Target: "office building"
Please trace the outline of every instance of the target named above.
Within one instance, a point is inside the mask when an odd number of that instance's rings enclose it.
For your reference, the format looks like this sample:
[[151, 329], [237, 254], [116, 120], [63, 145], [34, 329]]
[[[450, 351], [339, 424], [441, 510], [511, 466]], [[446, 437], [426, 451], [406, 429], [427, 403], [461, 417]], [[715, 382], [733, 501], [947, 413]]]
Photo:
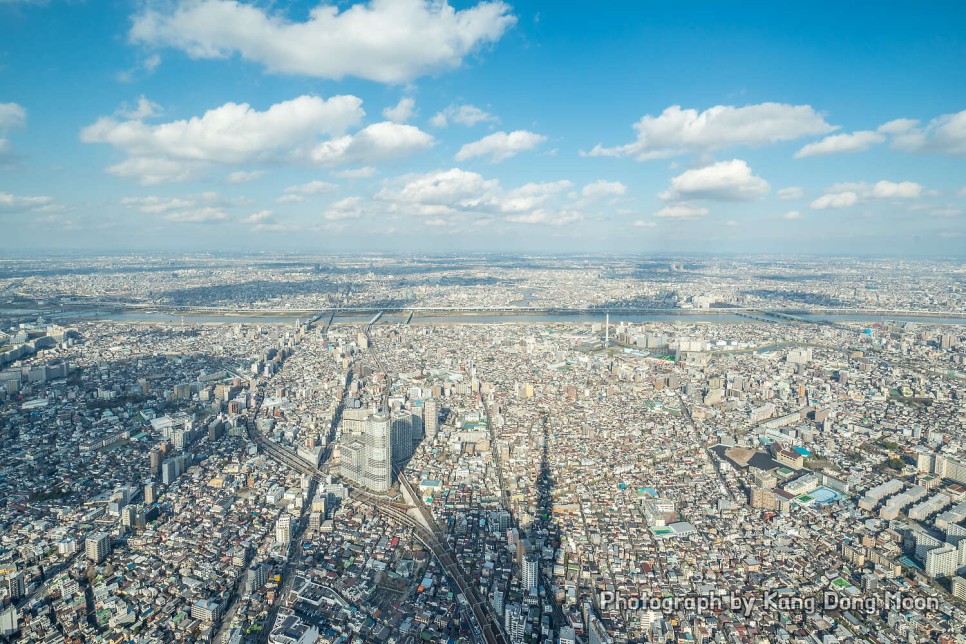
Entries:
[[413, 436], [413, 414], [403, 411], [393, 417], [391, 423], [391, 428], [392, 434], [391, 439], [393, 464], [397, 467], [401, 466], [412, 456]]

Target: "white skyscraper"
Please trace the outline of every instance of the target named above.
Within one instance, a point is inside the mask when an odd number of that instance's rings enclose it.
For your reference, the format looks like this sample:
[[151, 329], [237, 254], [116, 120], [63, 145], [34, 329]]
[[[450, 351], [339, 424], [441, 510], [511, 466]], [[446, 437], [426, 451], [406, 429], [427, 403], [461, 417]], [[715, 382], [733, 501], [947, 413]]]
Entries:
[[949, 544], [945, 544], [927, 552], [925, 558], [925, 570], [927, 575], [932, 578], [941, 577], [947, 577], [955, 574], [958, 566], [958, 560], [959, 558], [957, 548]]
[[276, 524], [276, 542], [283, 544], [287, 544], [291, 541], [292, 531], [292, 517], [287, 514], [283, 514], [278, 520]]
[[390, 419], [389, 414], [382, 412], [378, 412], [369, 416], [362, 439], [366, 447], [365, 452], [365, 464], [363, 485], [373, 491], [382, 492], [388, 491], [392, 483], [392, 445]]
[[524, 560], [522, 568], [522, 579], [524, 593], [536, 588], [539, 584], [538, 576], [539, 570], [539, 561], [535, 556], [531, 555]]
[[437, 431], [438, 417], [438, 408], [436, 400], [431, 398], [424, 401], [424, 417], [423, 422], [425, 437], [430, 440], [435, 437]]

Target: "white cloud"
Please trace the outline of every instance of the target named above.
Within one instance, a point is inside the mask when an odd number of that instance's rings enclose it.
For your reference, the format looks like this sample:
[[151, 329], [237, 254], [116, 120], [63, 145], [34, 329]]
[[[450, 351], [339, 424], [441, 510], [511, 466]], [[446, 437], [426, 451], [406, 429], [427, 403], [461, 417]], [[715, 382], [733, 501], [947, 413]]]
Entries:
[[497, 179], [488, 179], [478, 173], [453, 168], [420, 175], [402, 177], [399, 187], [385, 187], [374, 198], [381, 203], [379, 210], [392, 214], [415, 216], [428, 220], [458, 222], [474, 225], [482, 221], [499, 221], [495, 218], [500, 216], [505, 223], [540, 225], [558, 227], [582, 221], [585, 216], [571, 191], [573, 184], [566, 180], [526, 184], [510, 190], [504, 190]]
[[361, 197], [348, 197], [335, 202], [325, 211], [323, 215], [325, 219], [332, 221], [351, 219], [360, 219], [366, 214]]
[[886, 137], [882, 133], [871, 131], [859, 131], [852, 133], [846, 133], [828, 136], [817, 142], [805, 145], [795, 154], [795, 158], [862, 151], [867, 150], [871, 145], [884, 142]]
[[137, 104], [133, 109], [129, 109], [125, 106], [118, 111], [118, 115], [128, 119], [139, 120], [156, 117], [163, 113], [163, 108], [158, 104], [148, 99], [142, 95], [138, 100]]
[[777, 196], [783, 200], [796, 200], [804, 197], [804, 190], [800, 187], [787, 187], [777, 190]]
[[253, 181], [264, 175], [264, 171], [257, 170], [255, 171], [236, 171], [228, 174], [225, 179], [226, 183], [231, 184], [240, 184]]
[[859, 197], [856, 192], [849, 191], [824, 195], [814, 200], [810, 205], [811, 208], [819, 210], [824, 209], [834, 209], [850, 207], [856, 205], [859, 201]]
[[659, 196], [663, 199], [671, 200], [709, 199], [731, 201], [750, 201], [758, 199], [770, 189], [769, 184], [763, 179], [754, 175], [745, 161], [737, 159], [731, 159], [700, 168], [688, 170], [671, 179], [670, 189]]
[[390, 121], [397, 123], [404, 123], [410, 119], [415, 113], [415, 100], [409, 97], [405, 97], [400, 100], [398, 104], [392, 107], [385, 108], [382, 113], [384, 117]]
[[648, 228], [652, 228], [657, 226], [657, 222], [646, 220], [637, 220], [633, 222], [634, 227]]
[[37, 211], [53, 204], [53, 198], [48, 196], [19, 196], [4, 192], [0, 192], [0, 213], [18, 213], [30, 211]]
[[336, 177], [346, 179], [355, 179], [370, 178], [376, 174], [376, 168], [369, 166], [365, 166], [363, 167], [343, 170], [331, 173]]
[[413, 206], [409, 211], [415, 214], [437, 214], [459, 210], [470, 210], [484, 208], [492, 205], [500, 188], [498, 180], [488, 180], [479, 174], [455, 168], [449, 170], [436, 172], [414, 177], [398, 191], [381, 190], [375, 198]]
[[[7, 130], [24, 126], [26, 122], [26, 111], [23, 107], [16, 103], [0, 103], [0, 134]], [[13, 158], [12, 147], [8, 139], [0, 135], [0, 168], [3, 167], [9, 160]]]
[[167, 212], [173, 210], [179, 210], [193, 207], [196, 203], [196, 199], [174, 198], [169, 198], [155, 196], [128, 198], [122, 198], [121, 203], [126, 206], [137, 207], [140, 212], [154, 214]]
[[960, 209], [952, 206], [947, 206], [930, 210], [929, 215], [936, 217], [957, 217], [959, 216], [964, 212]]
[[557, 182], [529, 183], [508, 192], [499, 199], [499, 210], [506, 213], [522, 212], [531, 211], [543, 205], [554, 196], [570, 188], [573, 184], [565, 179]]
[[678, 220], [693, 220], [703, 218], [709, 214], [709, 209], [704, 207], [699, 207], [683, 204], [679, 204], [665, 207], [655, 213], [655, 217]]
[[725, 224], [725, 225], [730, 227], [734, 227], [739, 225], [739, 222], [736, 220], [728, 220]]
[[434, 137], [414, 126], [385, 121], [371, 125], [352, 135], [348, 135], [322, 143], [310, 152], [309, 157], [314, 162], [324, 166], [333, 166], [358, 163], [367, 164], [407, 156], [432, 147], [435, 142]]
[[4, 129], [24, 126], [26, 122], [26, 111], [21, 105], [11, 102], [9, 103], [0, 103], [0, 129]]
[[472, 105], [465, 104], [463, 105], [451, 105], [439, 112], [430, 119], [431, 126], [440, 127], [446, 127], [451, 121], [468, 127], [472, 127], [481, 122], [490, 122], [497, 123], [499, 119], [483, 110]]
[[229, 217], [221, 208], [209, 206], [193, 210], [170, 213], [162, 217], [167, 221], [177, 223], [186, 223], [199, 224], [220, 223], [228, 221]]
[[283, 192], [286, 194], [317, 195], [329, 193], [338, 190], [338, 186], [334, 184], [324, 181], [316, 180], [303, 184], [295, 185], [286, 187]]
[[179, 0], [172, 9], [160, 11], [148, 10], [135, 18], [129, 36], [132, 41], [152, 46], [178, 48], [194, 58], [224, 58], [237, 53], [243, 58], [260, 63], [273, 72], [305, 75], [339, 80], [348, 75], [385, 83], [403, 83], [425, 74], [458, 67], [464, 58], [484, 44], [496, 42], [515, 21], [509, 6], [501, 2], [486, 2], [458, 11], [444, 1], [416, 0], [375, 0], [350, 6], [341, 11], [335, 5], [321, 4], [310, 10], [307, 21], [297, 22], [262, 8], [231, 0]]
[[541, 210], [537, 210], [526, 214], [518, 214], [505, 216], [505, 220], [511, 223], [528, 224], [541, 224], [553, 226], [563, 226], [574, 223], [581, 222], [584, 218], [581, 212], [573, 211], [561, 211], [557, 212]]
[[800, 212], [794, 210], [792, 211], [788, 211], [781, 217], [787, 220], [793, 220], [801, 218]]
[[274, 215], [273, 211], [269, 210], [262, 210], [249, 215], [245, 217], [241, 220], [241, 223], [246, 224], [263, 224], [273, 219]]
[[454, 158], [458, 161], [462, 161], [473, 158], [489, 156], [492, 163], [497, 163], [512, 157], [521, 152], [532, 150], [545, 141], [546, 136], [523, 130], [519, 130], [508, 133], [502, 131], [494, 133], [474, 142], [463, 145]]
[[627, 190], [627, 186], [620, 182], [614, 182], [603, 180], [598, 180], [584, 186], [581, 193], [584, 198], [593, 199], [610, 196], [622, 196], [626, 194]]
[[667, 108], [658, 116], [645, 115], [634, 126], [638, 138], [630, 144], [609, 148], [598, 145], [588, 154], [592, 156], [628, 156], [641, 160], [671, 157], [691, 152], [702, 152], [736, 146], [748, 146], [755, 147], [827, 133], [836, 129], [825, 121], [824, 117], [808, 105], [792, 105], [777, 103], [763, 103], [744, 107], [716, 106], [702, 112], [692, 109], [684, 109], [676, 105]]
[[361, 100], [354, 96], [336, 96], [326, 100], [313, 96], [303, 96], [275, 104], [265, 111], [259, 112], [247, 104], [229, 103], [208, 111], [203, 116], [152, 125], [137, 119], [119, 121], [112, 118], [102, 118], [81, 131], [81, 141], [88, 143], [105, 143], [128, 155], [128, 159], [107, 169], [118, 176], [139, 177], [144, 184], [184, 180], [193, 177], [210, 163], [236, 164], [291, 156], [305, 143], [323, 134], [337, 135], [363, 118]]
[[199, 175], [205, 164], [188, 161], [167, 159], [155, 157], [133, 157], [108, 167], [106, 171], [119, 177], [139, 179], [140, 183], [147, 186], [165, 183], [186, 181]]
[[908, 181], [894, 182], [882, 180], [872, 184], [864, 182], [848, 182], [835, 184], [826, 189], [826, 194], [813, 201], [809, 206], [813, 209], [833, 209], [850, 207], [862, 202], [879, 199], [912, 199], [917, 198], [923, 194], [925, 188], [920, 184]]
[[923, 186], [915, 182], [905, 181], [897, 183], [883, 180], [878, 182], [871, 187], [870, 191], [873, 198], [914, 198], [920, 196], [923, 190]]
[[919, 121], [910, 119], [896, 119], [881, 126], [877, 131], [891, 135], [891, 147], [904, 151], [920, 153], [938, 153], [954, 155], [966, 155], [966, 110], [957, 113], [943, 115], [931, 120], [927, 125], [921, 127]]

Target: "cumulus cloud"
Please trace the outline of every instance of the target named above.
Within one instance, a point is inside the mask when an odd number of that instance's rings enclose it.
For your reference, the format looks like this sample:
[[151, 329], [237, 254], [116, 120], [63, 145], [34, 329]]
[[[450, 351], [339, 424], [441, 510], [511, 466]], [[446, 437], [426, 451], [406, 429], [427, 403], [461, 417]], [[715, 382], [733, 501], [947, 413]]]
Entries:
[[396, 215], [409, 215], [419, 217], [425, 221], [448, 222], [459, 221], [474, 224], [483, 221], [502, 221], [507, 223], [551, 226], [558, 227], [582, 221], [585, 217], [571, 191], [573, 184], [567, 180], [526, 184], [509, 190], [503, 188], [498, 180], [486, 178], [478, 173], [453, 168], [424, 174], [401, 177], [399, 185], [386, 187], [374, 196], [381, 210]]
[[316, 180], [306, 183], [297, 185], [289, 186], [284, 189], [284, 194], [317, 195], [324, 194], [333, 192], [337, 190], [339, 186], [325, 181]]
[[634, 142], [621, 146], [607, 148], [599, 144], [589, 152], [589, 156], [627, 156], [640, 160], [667, 158], [687, 153], [707, 151], [738, 146], [757, 147], [810, 136], [826, 134], [836, 129], [825, 121], [823, 116], [808, 105], [792, 105], [777, 103], [764, 103], [742, 107], [719, 105], [700, 112], [675, 105], [667, 108], [658, 116], [645, 115], [634, 126], [637, 136]]
[[657, 226], [656, 222], [648, 220], [643, 220], [639, 219], [634, 221], [633, 224], [635, 227], [648, 228], [652, 228]]
[[567, 190], [573, 186], [567, 179], [555, 182], [529, 183], [508, 192], [499, 200], [499, 210], [507, 213], [532, 211], [544, 205], [553, 197]]
[[332, 173], [335, 177], [346, 179], [355, 179], [370, 178], [376, 174], [376, 168], [369, 166], [364, 166], [359, 168], [355, 168], [338, 171]]
[[834, 184], [827, 189], [826, 194], [813, 201], [810, 205], [812, 209], [833, 209], [850, 207], [862, 202], [881, 199], [912, 199], [920, 197], [924, 191], [924, 186], [912, 181], [894, 182], [883, 180], [872, 184], [861, 182], [850, 182]]
[[315, 163], [325, 166], [334, 166], [359, 163], [364, 164], [373, 163], [407, 156], [432, 147], [435, 143], [434, 137], [414, 126], [395, 123], [387, 121], [371, 125], [352, 135], [347, 135], [321, 143], [310, 152], [309, 157]]
[[801, 215], [799, 211], [793, 211], [789, 211], [784, 214], [781, 218], [788, 220], [793, 220], [801, 218]]
[[655, 217], [677, 220], [694, 220], [702, 218], [709, 214], [709, 209], [704, 207], [700, 207], [684, 204], [679, 204], [665, 207], [654, 213]]
[[955, 155], [966, 155], [966, 110], [957, 113], [943, 115], [931, 120], [923, 127], [919, 121], [910, 119], [897, 119], [889, 122], [878, 128], [878, 132], [891, 135], [891, 146], [896, 149], [918, 153], [937, 153]]
[[400, 100], [398, 104], [394, 106], [385, 108], [382, 113], [384, 117], [390, 121], [397, 123], [404, 123], [410, 119], [415, 113], [415, 101], [413, 98], [405, 97]]
[[853, 206], [859, 202], [859, 197], [856, 192], [849, 191], [824, 195], [814, 200], [809, 206], [813, 209], [833, 209], [844, 208]]
[[241, 221], [241, 223], [250, 225], [267, 223], [274, 218], [274, 213], [270, 210], [263, 210], [251, 214], [245, 217]]
[[0, 192], [0, 213], [9, 214], [26, 212], [31, 211], [40, 211], [45, 208], [54, 204], [54, 198], [47, 196], [20, 196], [4, 192]]
[[491, 163], [497, 163], [512, 157], [521, 152], [532, 150], [545, 141], [546, 136], [523, 130], [519, 130], [508, 133], [502, 131], [494, 133], [474, 142], [463, 145], [454, 158], [459, 161], [480, 157], [489, 157]]
[[316, 139], [321, 135], [339, 135], [347, 128], [359, 122], [364, 114], [360, 99], [354, 96], [336, 96], [327, 100], [314, 96], [303, 96], [278, 103], [261, 112], [246, 104], [229, 103], [208, 111], [203, 116], [151, 125], [140, 119], [119, 120], [104, 117], [81, 131], [80, 139], [87, 143], [104, 143], [129, 156], [126, 160], [109, 168], [108, 172], [127, 177], [138, 177], [145, 184], [184, 180], [195, 176], [199, 170], [213, 163], [236, 164], [267, 160], [290, 156], [308, 140]]
[[498, 41], [515, 20], [508, 5], [498, 1], [480, 3], [458, 11], [444, 1], [416, 0], [375, 0], [350, 6], [341, 11], [335, 4], [321, 4], [311, 9], [306, 21], [293, 21], [278, 12], [232, 0], [180, 0], [162, 10], [148, 9], [135, 18], [128, 37], [134, 42], [156, 47], [169, 47], [181, 50], [194, 58], [212, 59], [225, 58], [235, 54], [264, 66], [272, 72], [336, 79], [353, 76], [384, 83], [403, 83], [425, 74], [458, 67], [466, 56], [486, 44]]
[[872, 145], [884, 142], [886, 137], [882, 133], [871, 131], [858, 131], [853, 133], [846, 133], [828, 136], [820, 141], [805, 145], [795, 154], [795, 158], [803, 158], [813, 156], [864, 151]]
[[231, 184], [238, 184], [247, 183], [255, 180], [264, 175], [264, 171], [255, 170], [257, 171], [235, 171], [228, 174], [225, 179], [225, 182]]
[[[23, 127], [26, 123], [26, 111], [23, 107], [16, 103], [0, 103], [0, 135], [4, 134], [7, 130], [19, 127]], [[3, 136], [0, 136], [0, 166], [5, 165], [13, 156], [12, 147], [8, 139]]]
[[21, 105], [11, 102], [9, 103], [0, 103], [0, 129], [4, 129], [24, 126], [26, 122], [26, 111]]
[[123, 198], [121, 201], [122, 205], [135, 207], [141, 212], [151, 214], [164, 213], [169, 211], [190, 208], [196, 204], [196, 200], [191, 198], [182, 198], [174, 197], [170, 198], [155, 196], [149, 196], [145, 197], [135, 197]]
[[804, 198], [804, 190], [800, 187], [787, 187], [777, 190], [777, 196], [783, 200], [794, 200]]
[[666, 200], [680, 200], [705, 199], [731, 201], [754, 201], [769, 191], [769, 184], [763, 179], [754, 175], [745, 161], [737, 159], [712, 164], [701, 168], [691, 169], [671, 179], [670, 189], [659, 196]]
[[219, 207], [208, 206], [192, 210], [169, 213], [162, 217], [167, 221], [177, 223], [204, 224], [219, 223], [226, 222], [231, 218]]
[[481, 122], [490, 122], [497, 123], [499, 119], [483, 110], [472, 105], [465, 104], [459, 105], [453, 105], [449, 106], [432, 117], [430, 120], [431, 125], [438, 127], [447, 127], [451, 121], [468, 127], [472, 127]]
[[614, 182], [603, 180], [598, 180], [584, 186], [581, 192], [582, 196], [589, 199], [595, 199], [610, 196], [622, 196], [626, 194], [627, 190], [627, 186], [620, 182]]
[[323, 214], [324, 218], [328, 220], [333, 221], [352, 219], [361, 219], [366, 213], [363, 201], [360, 197], [348, 197], [337, 201], [330, 206]]
[[499, 182], [495, 180], [488, 180], [478, 173], [464, 171], [458, 168], [453, 168], [449, 170], [436, 172], [414, 177], [398, 191], [385, 189], [376, 194], [376, 198], [402, 205], [412, 206], [407, 211], [416, 214], [439, 214], [461, 210], [470, 210], [489, 207], [493, 204], [494, 196], [499, 192]]
[[[325, 166], [359, 163], [372, 163], [402, 157], [431, 147], [435, 143], [433, 137], [413, 126], [388, 122], [370, 125], [353, 134], [343, 134], [346, 129], [358, 123], [364, 115], [359, 98], [352, 96], [336, 96], [326, 100], [312, 96], [304, 96], [278, 103], [261, 113], [247, 104], [229, 103], [209, 111], [200, 117], [157, 124], [148, 124], [142, 119], [119, 120], [104, 117], [81, 131], [81, 140], [90, 143], [105, 143], [126, 154], [128, 158], [109, 167], [107, 171], [119, 176], [136, 178], [146, 185], [193, 179], [213, 164], [243, 164], [261, 162], [312, 162]], [[228, 183], [237, 183], [256, 178], [260, 173], [238, 171], [227, 176]]]
[[139, 120], [156, 117], [162, 114], [163, 108], [158, 104], [148, 99], [143, 95], [139, 98], [135, 107], [131, 108], [124, 106], [118, 111], [118, 115], [128, 119]]
[[563, 226], [581, 221], [585, 218], [582, 213], [575, 211], [552, 211], [539, 210], [524, 214], [509, 215], [504, 219], [510, 223], [527, 224], [541, 224], [553, 226]]

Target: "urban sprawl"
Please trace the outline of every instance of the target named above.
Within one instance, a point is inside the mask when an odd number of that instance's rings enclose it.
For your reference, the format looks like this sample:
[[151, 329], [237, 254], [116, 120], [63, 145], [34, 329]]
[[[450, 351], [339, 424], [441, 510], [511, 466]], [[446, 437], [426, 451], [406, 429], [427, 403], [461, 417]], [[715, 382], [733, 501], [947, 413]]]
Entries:
[[618, 643], [623, 642], [966, 642], [966, 272], [960, 262], [821, 258], [435, 257], [312, 257], [308, 256], [5, 258], [0, 273], [0, 638], [29, 642], [189, 642], [307, 644], [326, 642]]

